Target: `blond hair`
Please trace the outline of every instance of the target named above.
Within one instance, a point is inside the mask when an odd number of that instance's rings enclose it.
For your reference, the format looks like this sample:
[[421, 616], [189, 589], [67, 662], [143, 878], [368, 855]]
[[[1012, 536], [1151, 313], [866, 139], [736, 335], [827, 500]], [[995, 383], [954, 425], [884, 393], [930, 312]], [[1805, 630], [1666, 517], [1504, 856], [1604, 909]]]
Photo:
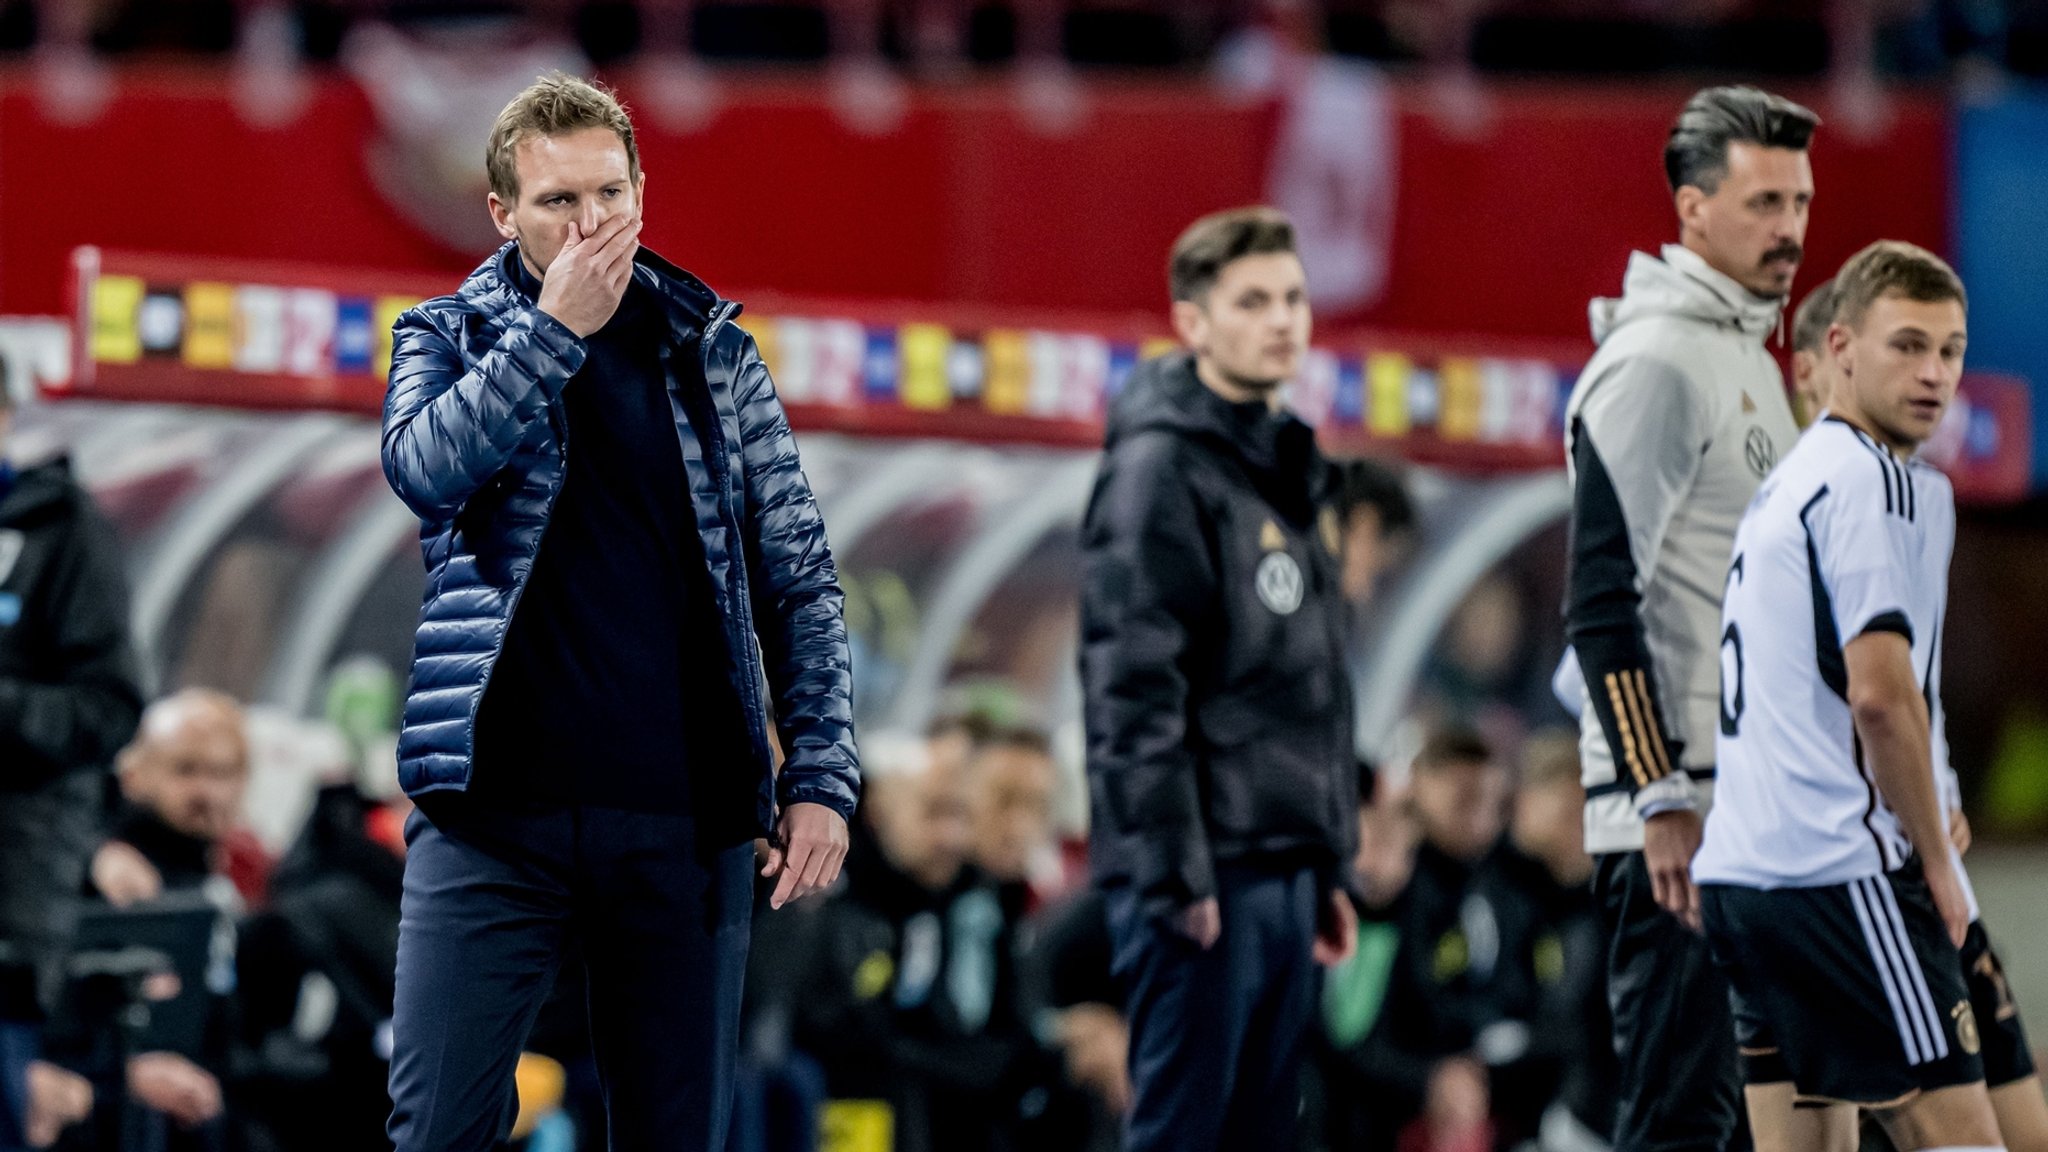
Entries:
[[1887, 294], [1896, 294], [1917, 302], [1932, 303], [1953, 300], [1967, 312], [1967, 297], [1961, 280], [1944, 260], [1923, 248], [1902, 241], [1880, 240], [1855, 253], [1843, 266], [1834, 279], [1834, 321], [1859, 330], [1871, 305]]
[[640, 170], [634, 129], [626, 110], [609, 88], [557, 70], [542, 76], [505, 106], [493, 126], [487, 146], [486, 165], [491, 191], [504, 201], [516, 201], [519, 191], [515, 152], [520, 142], [532, 136], [555, 136], [591, 128], [609, 129], [619, 137], [627, 156], [629, 174], [637, 179]]

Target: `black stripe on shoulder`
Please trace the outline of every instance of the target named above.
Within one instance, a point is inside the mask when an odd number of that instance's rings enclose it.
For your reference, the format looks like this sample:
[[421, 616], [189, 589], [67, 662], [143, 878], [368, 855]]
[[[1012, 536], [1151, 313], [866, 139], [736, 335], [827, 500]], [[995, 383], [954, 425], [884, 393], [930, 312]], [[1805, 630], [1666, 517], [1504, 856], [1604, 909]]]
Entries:
[[1830, 489], [1824, 483], [1815, 493], [1800, 509], [1799, 517], [1803, 524], [1811, 511], [1822, 499], [1830, 495]]
[[1898, 513], [1899, 498], [1895, 495], [1896, 476], [1890, 465], [1888, 454], [1862, 431], [1850, 426], [1858, 441], [1878, 461], [1884, 487], [1887, 513]]
[[1879, 462], [1885, 484], [1887, 512], [1899, 515], [1911, 522], [1917, 522], [1917, 494], [1909, 465], [1861, 429], [1836, 417], [1830, 417], [1844, 424]]

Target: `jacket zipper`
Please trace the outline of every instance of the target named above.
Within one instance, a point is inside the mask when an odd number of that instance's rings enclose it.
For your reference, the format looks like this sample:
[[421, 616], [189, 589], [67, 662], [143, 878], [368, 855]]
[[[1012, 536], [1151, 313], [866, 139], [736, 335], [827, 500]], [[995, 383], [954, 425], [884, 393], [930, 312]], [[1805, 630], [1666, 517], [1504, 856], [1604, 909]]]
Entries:
[[[767, 721], [767, 713], [760, 696], [760, 682], [766, 673], [758, 651], [758, 641], [752, 617], [749, 582], [742, 528], [730, 498], [730, 462], [722, 424], [717, 428], [720, 508], [737, 551], [733, 558], [735, 599], [734, 611], [740, 613], [746, 626], [736, 638], [728, 628], [728, 644], [739, 641], [734, 655], [744, 663], [744, 698], [748, 707], [747, 724], [750, 742], [763, 766], [773, 773], [773, 758], [760, 725]], [[716, 336], [738, 308], [731, 301], [718, 304], [700, 339], [700, 366], [708, 381]], [[727, 388], [735, 393], [733, 406], [737, 422], [736, 375]], [[714, 422], [718, 413], [713, 403]]]

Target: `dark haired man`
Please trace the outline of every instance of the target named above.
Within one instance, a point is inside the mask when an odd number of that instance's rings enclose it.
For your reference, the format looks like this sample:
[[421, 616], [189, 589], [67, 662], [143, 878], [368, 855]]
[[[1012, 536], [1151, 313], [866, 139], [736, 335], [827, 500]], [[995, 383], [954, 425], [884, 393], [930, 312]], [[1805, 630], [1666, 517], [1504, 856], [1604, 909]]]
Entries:
[[1736, 526], [1757, 485], [1797, 438], [1781, 372], [1766, 349], [1801, 257], [1813, 184], [1806, 150], [1817, 119], [1805, 108], [1752, 88], [1715, 88], [1698, 92], [1680, 112], [1663, 156], [1680, 228], [1680, 243], [1632, 256], [1621, 300], [1596, 300], [1590, 309], [1598, 350], [1581, 375], [1568, 403], [1566, 445], [1573, 488], [1565, 625], [1583, 673], [1581, 732], [1587, 851], [1597, 857], [1594, 885], [1611, 942], [1609, 984], [1621, 1074], [1614, 1147], [1620, 1152], [1724, 1149], [1738, 1125], [1737, 1070], [1726, 992], [1697, 933], [1698, 908], [1688, 869], [1711, 798], [1718, 686], [1719, 599]]
[[1095, 876], [1105, 893], [1117, 973], [1126, 986], [1133, 1093], [1125, 1146], [1133, 1152], [1289, 1146], [1298, 1108], [1297, 1076], [1314, 1003], [1314, 963], [1348, 954], [1355, 934], [1355, 914], [1338, 890], [1338, 868], [1352, 856], [1356, 784], [1337, 554], [1342, 543], [1334, 508], [1325, 513], [1332, 476], [1307, 426], [1278, 409], [1277, 396], [1306, 353], [1311, 314], [1290, 224], [1277, 211], [1250, 208], [1200, 219], [1176, 242], [1169, 268], [1174, 326], [1186, 350], [1143, 364], [1111, 412], [1104, 459], [1083, 527], [1082, 644]]
[[1388, 465], [1368, 457], [1338, 463], [1335, 501], [1342, 537], [1341, 581], [1344, 599], [1356, 609], [1372, 602], [1380, 576], [1398, 560], [1399, 552], [1415, 525], [1414, 508], [1401, 475]]
[[[391, 1138], [400, 1152], [489, 1149], [504, 1135], [516, 1061], [573, 935], [584, 944], [592, 1034], [615, 1148], [722, 1149], [732, 1104], [742, 979], [748, 949], [755, 837], [768, 837], [773, 907], [830, 885], [839, 871], [858, 788], [842, 600], [821, 519], [771, 380], [732, 303], [638, 243], [644, 187], [630, 120], [609, 92], [557, 73], [532, 85], [503, 110], [487, 145], [491, 217], [508, 242], [454, 292], [398, 318], [383, 426], [383, 468], [396, 493], [418, 515], [429, 578], [398, 749], [400, 782], [420, 806], [409, 820], [394, 998]], [[786, 755], [776, 770], [767, 737], [771, 716]]]

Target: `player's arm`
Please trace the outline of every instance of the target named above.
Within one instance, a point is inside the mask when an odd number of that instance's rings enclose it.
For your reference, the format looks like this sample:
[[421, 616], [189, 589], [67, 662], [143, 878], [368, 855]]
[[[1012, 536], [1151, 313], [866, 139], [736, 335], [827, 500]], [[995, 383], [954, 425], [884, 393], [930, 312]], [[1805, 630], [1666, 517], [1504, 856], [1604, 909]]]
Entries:
[[1953, 940], [1959, 947], [1968, 925], [1967, 908], [1954, 875], [1946, 819], [1931, 762], [1929, 716], [1923, 692], [1913, 667], [1910, 635], [1881, 626], [1865, 631], [1844, 645], [1849, 705], [1873, 780], [1921, 860]]
[[1617, 782], [1635, 796], [1638, 811], [1647, 816], [1671, 809], [1697, 809], [1698, 801], [1681, 765], [1682, 743], [1672, 738], [1664, 694], [1650, 659], [1642, 610], [1643, 590], [1673, 519], [1690, 492], [1711, 427], [1705, 401], [1681, 371], [1659, 361], [1639, 357], [1620, 364], [1594, 387], [1568, 432], [1574, 472], [1565, 627], [1583, 675], [1587, 703], [1598, 717], [1616, 768]]
[[1119, 842], [1134, 874], [1133, 884], [1149, 910], [1162, 916], [1206, 900], [1217, 894], [1195, 762], [1187, 746], [1189, 683], [1183, 664], [1202, 627], [1214, 629], [1217, 582], [1210, 539], [1171, 439], [1148, 435], [1116, 447], [1098, 480], [1083, 531], [1082, 586], [1082, 676], [1087, 704], [1088, 768], [1099, 834]]
[[1921, 861], [1933, 896], [1958, 946], [1970, 920], [1949, 847], [1947, 823], [1933, 761], [1931, 722], [1926, 683], [1914, 666], [1912, 647], [1916, 629], [1932, 623], [1913, 617], [1917, 575], [1923, 567], [1920, 551], [1929, 545], [1912, 512], [1887, 487], [1905, 472], [1874, 451], [1871, 459], [1837, 475], [1803, 518], [1841, 645], [1840, 682], [1823, 663], [1822, 675], [1848, 704], [1871, 778]]

